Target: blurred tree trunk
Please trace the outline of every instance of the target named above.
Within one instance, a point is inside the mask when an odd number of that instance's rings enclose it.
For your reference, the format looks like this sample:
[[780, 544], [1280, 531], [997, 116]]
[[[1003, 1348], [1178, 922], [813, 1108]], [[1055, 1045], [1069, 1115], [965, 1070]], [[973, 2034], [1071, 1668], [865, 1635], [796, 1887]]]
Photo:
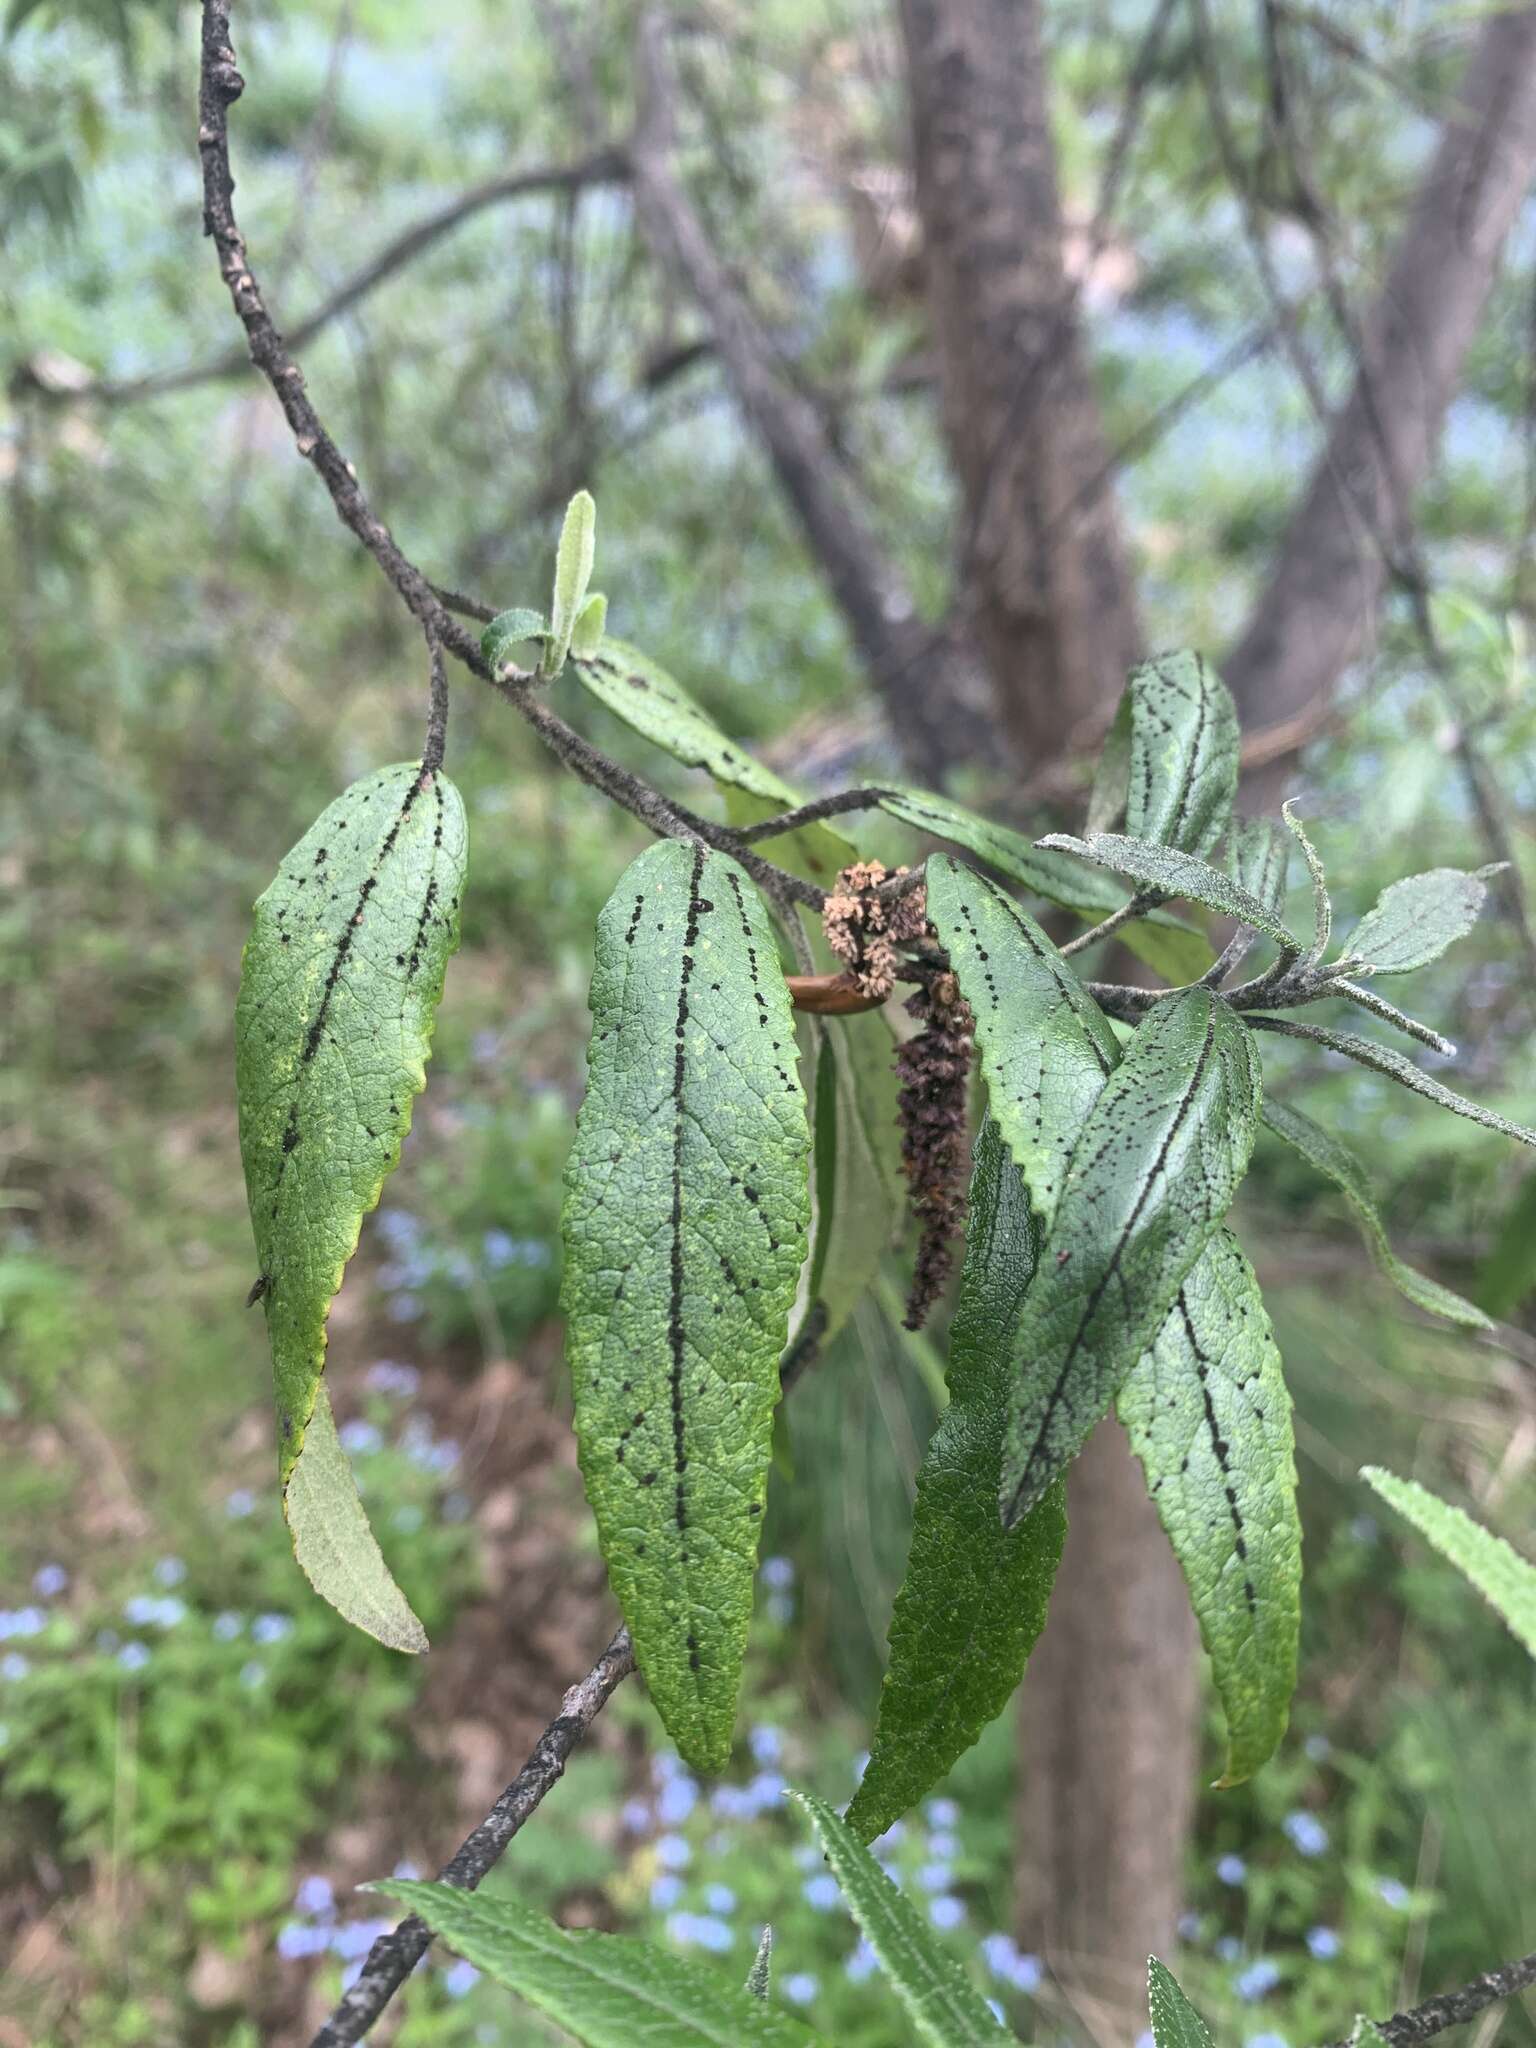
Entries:
[[[1029, 774], [1083, 743], [1100, 726], [1140, 650], [1134, 591], [1109, 474], [1105, 438], [1063, 257], [1063, 231], [1037, 4], [1024, 0], [901, 0], [911, 99], [915, 179], [947, 434], [963, 498], [959, 609], [971, 621], [1018, 764]], [[1180, 1904], [1182, 1859], [1193, 1796], [1197, 1718], [1195, 1633], [1183, 1582], [1118, 1423], [1105, 1421], [1069, 1474], [1069, 1538], [1049, 1622], [1021, 1690], [1017, 1907], [1020, 1939], [1045, 1953], [1064, 1985], [1125, 2039], [1140, 2031], [1146, 1955], [1170, 1952]]]

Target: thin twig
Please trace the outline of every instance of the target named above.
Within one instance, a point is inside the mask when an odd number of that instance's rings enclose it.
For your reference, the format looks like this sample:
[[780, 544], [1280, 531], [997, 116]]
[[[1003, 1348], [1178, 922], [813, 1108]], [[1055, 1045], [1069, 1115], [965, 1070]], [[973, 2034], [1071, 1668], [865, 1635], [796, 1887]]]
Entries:
[[[1514, 1961], [1488, 1970], [1462, 1987], [1439, 1994], [1376, 2025], [1392, 2048], [1411, 2048], [1454, 2026], [1464, 2025], [1492, 2004], [1515, 1995], [1536, 1984], [1536, 1952]], [[1330, 2048], [1350, 2048], [1347, 2042], [1332, 2043]]]
[[1138, 892], [1116, 910], [1088, 930], [1062, 945], [1058, 950], [1064, 956], [1074, 955], [1109, 937], [1124, 926], [1145, 916], [1150, 909], [1157, 908], [1162, 899], [1159, 895]]

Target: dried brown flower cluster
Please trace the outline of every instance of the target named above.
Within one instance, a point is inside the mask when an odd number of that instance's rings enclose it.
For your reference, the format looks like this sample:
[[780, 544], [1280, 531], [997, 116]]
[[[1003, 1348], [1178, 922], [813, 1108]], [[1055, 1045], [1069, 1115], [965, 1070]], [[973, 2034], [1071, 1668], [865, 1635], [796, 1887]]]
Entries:
[[[926, 928], [926, 896], [922, 886], [888, 902], [875, 893], [890, 876], [881, 862], [858, 862], [841, 871], [823, 906], [823, 927], [828, 947], [850, 970], [862, 995], [881, 1001], [891, 993], [898, 963], [897, 947], [920, 939]], [[910, 872], [904, 866], [893, 871], [897, 878]]]
[[905, 1320], [908, 1329], [920, 1328], [931, 1305], [940, 1296], [952, 1266], [952, 1242], [964, 1219], [967, 1142], [967, 1080], [972, 1054], [974, 1019], [951, 972], [937, 974], [911, 997], [905, 1007], [925, 1027], [899, 1047], [896, 1057], [903, 1158], [912, 1209], [919, 1220], [920, 1235]]

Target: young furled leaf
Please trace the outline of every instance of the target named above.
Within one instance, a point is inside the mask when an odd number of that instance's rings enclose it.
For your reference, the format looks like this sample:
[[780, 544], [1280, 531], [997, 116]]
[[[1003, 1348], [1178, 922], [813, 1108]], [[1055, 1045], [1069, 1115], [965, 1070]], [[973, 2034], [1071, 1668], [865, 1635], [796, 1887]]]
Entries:
[[1153, 1956], [1148, 1963], [1149, 2008], [1154, 2048], [1213, 2048], [1212, 2037], [1203, 2020], [1188, 2000], [1170, 1971]]
[[514, 651], [521, 646], [537, 643], [542, 657], [543, 648], [549, 638], [549, 626], [542, 614], [528, 609], [516, 608], [501, 613], [487, 625], [481, 637], [481, 652], [493, 672], [498, 672], [511, 661]]
[[1343, 1055], [1365, 1067], [1393, 1079], [1444, 1108], [1535, 1148], [1536, 1133], [1446, 1088], [1394, 1050], [1356, 1036], [1261, 1013], [1248, 1013], [1247, 1020], [1254, 1028], [1304, 1040]]
[[1049, 835], [1038, 842], [1042, 847], [1056, 848], [1078, 855], [1125, 876], [1144, 889], [1165, 897], [1180, 897], [1197, 902], [1258, 931], [1289, 952], [1299, 955], [1303, 949], [1300, 941], [1284, 924], [1271, 908], [1230, 877], [1196, 857], [1168, 847], [1113, 833], [1094, 833], [1085, 840], [1065, 834]]
[[671, 1738], [694, 1768], [719, 1769], [727, 1759], [752, 1597], [781, 1351], [806, 1245], [808, 1133], [790, 1007], [767, 914], [746, 874], [721, 854], [667, 840], [634, 861], [599, 917], [592, 987], [588, 1085], [566, 1178], [564, 1303], [580, 1461], [611, 1581], [634, 1638], [637, 1659]]
[[1127, 836], [1200, 856], [1211, 850], [1227, 828], [1237, 787], [1239, 760], [1239, 728], [1233, 700], [1219, 674], [1196, 653], [1182, 650], [1144, 663], [1133, 669], [1104, 753], [1089, 810], [1089, 833], [1103, 832], [1124, 811]]
[[1051, 1481], [1073, 1457], [1157, 1333], [1190, 1268], [1219, 1226], [1249, 1160], [1259, 1105], [1259, 1070], [1246, 1027], [1218, 997], [1194, 988], [1157, 1005], [1139, 1028], [1083, 1123], [1018, 1327], [1018, 1373], [1005, 1451], [1000, 1502], [1005, 1525], [1012, 1526], [1039, 1503]]
[[961, 990], [972, 1009], [990, 1110], [1027, 1185], [1034, 1213], [1043, 1221], [1051, 1218], [1083, 1125], [1120, 1053], [1107, 1020], [1042, 929], [1002, 890], [948, 855], [935, 855], [926, 866], [928, 915], [947, 951]]
[[1282, 806], [1282, 817], [1285, 825], [1300, 847], [1313, 884], [1314, 900], [1314, 939], [1307, 958], [1313, 961], [1320, 960], [1327, 951], [1331, 938], [1332, 910], [1324, 866], [1301, 821], [1295, 814], [1293, 800], [1287, 800]]
[[542, 667], [547, 675], [557, 675], [566, 663], [578, 619], [584, 607], [595, 555], [595, 504], [589, 492], [582, 490], [574, 495], [567, 508], [558, 545], [550, 615], [550, 637]]
[[607, 599], [603, 593], [592, 593], [587, 597], [575, 622], [572, 633], [571, 652], [578, 659], [593, 656], [600, 646], [606, 629]]
[[1043, 1623], [1066, 1531], [1063, 1490], [1058, 1484], [1019, 1527], [1006, 1531], [999, 1524], [997, 1502], [1012, 1373], [1013, 1334], [1034, 1267], [1036, 1234], [1027, 1187], [990, 1116], [978, 1134], [970, 1193], [965, 1258], [949, 1343], [949, 1404], [930, 1440], [918, 1475], [910, 1554], [890, 1626], [890, 1654], [866, 1771], [845, 1819], [861, 1840], [871, 1840], [930, 1790], [1012, 1697]]
[[816, 1827], [827, 1860], [854, 1917], [922, 2039], [933, 2048], [1016, 2048], [1015, 2039], [997, 2020], [957, 1963], [940, 1947], [926, 1923], [847, 1826], [825, 1802], [807, 1793], [792, 1792]]
[[1536, 1659], [1536, 1566], [1516, 1552], [1509, 1543], [1480, 1525], [1462, 1511], [1418, 1485], [1375, 1467], [1365, 1467], [1360, 1474], [1378, 1495], [1416, 1527], [1480, 1592], [1527, 1650]]
[[822, 2038], [784, 2009], [737, 1987], [712, 1968], [633, 1937], [586, 1930], [570, 1932], [506, 1895], [491, 1898], [442, 1883], [393, 1879], [366, 1888], [402, 1903], [471, 1964], [551, 2017], [587, 2048], [815, 2048]]
[[303, 1560], [317, 1591], [357, 1624], [399, 1648], [424, 1649], [424, 1637], [378, 1560], [340, 1451], [321, 1455], [295, 1496], [294, 1481], [321, 1386], [329, 1305], [410, 1125], [411, 1100], [421, 1090], [447, 960], [456, 945], [467, 846], [462, 803], [450, 780], [408, 762], [368, 775], [344, 791], [289, 854], [258, 903], [243, 960], [236, 1024], [240, 1141], [272, 1351], [285, 1508], [297, 1539], [296, 1504], [305, 1536]]
[[1473, 928], [1486, 897], [1486, 878], [1501, 871], [1502, 863], [1471, 872], [1441, 868], [1401, 879], [1389, 885], [1350, 936], [1345, 951], [1360, 962], [1358, 974], [1401, 974], [1430, 963]]
[[[1068, 857], [1038, 849], [1024, 835], [972, 813], [946, 797], [923, 790], [892, 786], [878, 792], [879, 808], [906, 824], [958, 845], [1037, 895], [1096, 923], [1124, 906], [1125, 890], [1100, 871]], [[1125, 943], [1156, 970], [1179, 982], [1196, 978], [1208, 962], [1210, 949], [1203, 936], [1167, 910], [1156, 909], [1121, 931]]]
[[1230, 1230], [1221, 1229], [1189, 1272], [1151, 1348], [1138, 1360], [1118, 1395], [1117, 1411], [1145, 1471], [1151, 1498], [1181, 1566], [1227, 1721], [1228, 1753], [1221, 1786], [1241, 1784], [1273, 1753], [1284, 1732], [1295, 1683], [1300, 1616], [1301, 1550], [1290, 1399], [1254, 1272]]
[[1489, 1317], [1470, 1302], [1398, 1259], [1392, 1250], [1362, 1163], [1343, 1143], [1302, 1112], [1281, 1101], [1267, 1099], [1262, 1110], [1263, 1123], [1338, 1187], [1353, 1211], [1376, 1264], [1403, 1294], [1424, 1310], [1471, 1328], [1492, 1328]]

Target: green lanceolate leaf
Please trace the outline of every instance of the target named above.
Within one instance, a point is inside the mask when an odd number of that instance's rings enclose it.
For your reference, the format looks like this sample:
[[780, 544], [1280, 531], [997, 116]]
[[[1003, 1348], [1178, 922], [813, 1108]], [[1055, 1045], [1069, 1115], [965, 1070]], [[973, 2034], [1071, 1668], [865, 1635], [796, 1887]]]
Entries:
[[[898, 820], [962, 847], [1035, 894], [1096, 923], [1124, 906], [1125, 890], [1103, 873], [1070, 857], [1041, 850], [1021, 834], [970, 812], [946, 797], [926, 791], [895, 786], [880, 790], [879, 807]], [[1152, 910], [1146, 920], [1152, 931], [1136, 923], [1123, 928], [1123, 940], [1158, 971], [1180, 980], [1194, 979], [1208, 962], [1210, 950], [1201, 934], [1166, 910]]]
[[1204, 2022], [1184, 1994], [1170, 1971], [1155, 1957], [1148, 1960], [1149, 2011], [1155, 2048], [1213, 2048], [1212, 2037]]
[[1239, 886], [1277, 916], [1284, 904], [1289, 855], [1289, 844], [1280, 826], [1271, 819], [1239, 819], [1234, 822], [1228, 838], [1227, 862], [1230, 873]]
[[1160, 1328], [1188, 1272], [1219, 1225], [1248, 1163], [1259, 1109], [1259, 1069], [1246, 1028], [1217, 996], [1195, 988], [1158, 1005], [1137, 1031], [1084, 1122], [1021, 1317], [1015, 1351], [1019, 1364], [1004, 1458], [1001, 1510], [1009, 1527], [1031, 1511], [1086, 1438]]
[[826, 1316], [820, 1342], [835, 1334], [874, 1281], [903, 1214], [903, 1192], [891, 1034], [882, 1016], [873, 1011], [827, 1023], [810, 1019], [815, 1061], [811, 1250], [801, 1288], [806, 1311], [819, 1303]]
[[1404, 878], [1389, 885], [1349, 938], [1345, 952], [1361, 962], [1358, 974], [1401, 974], [1429, 964], [1473, 928], [1486, 897], [1486, 877], [1501, 870], [1497, 865], [1474, 872], [1441, 868]]
[[1012, 1373], [1012, 1338], [1033, 1271], [1036, 1231], [1026, 1186], [991, 1117], [978, 1134], [969, 1202], [965, 1258], [949, 1344], [949, 1404], [930, 1440], [919, 1472], [910, 1554], [890, 1627], [890, 1654], [867, 1769], [846, 1817], [852, 1832], [869, 1841], [926, 1794], [1005, 1706], [1017, 1686], [1044, 1620], [1066, 1530], [1063, 1490], [1058, 1484], [1016, 1529], [1001, 1529], [997, 1501]]
[[577, 658], [589, 658], [598, 651], [605, 634], [607, 610], [607, 599], [603, 593], [593, 593], [588, 596], [577, 617], [572, 633], [571, 652]]
[[960, 1967], [937, 1943], [931, 1930], [848, 1827], [826, 1803], [806, 1793], [793, 1793], [815, 1825], [825, 1855], [850, 1909], [923, 2040], [938, 2048], [1014, 2048], [1014, 2037], [1000, 2025]]
[[[412, 1099], [421, 1090], [447, 960], [456, 944], [467, 847], [462, 803], [451, 781], [409, 762], [364, 777], [333, 803], [287, 857], [258, 904], [244, 955], [236, 1024], [240, 1140], [272, 1353], [285, 1507], [293, 1523], [293, 1483], [321, 1383], [330, 1303], [409, 1127]], [[326, 1456], [299, 1490], [305, 1526], [331, 1533], [304, 1546], [316, 1589], [350, 1619], [400, 1648], [424, 1648], [420, 1629], [401, 1598], [381, 1626], [376, 1559], [350, 1480], [340, 1487], [345, 1460]]]
[[1043, 1220], [1052, 1215], [1084, 1123], [1120, 1053], [1109, 1023], [1042, 929], [1004, 892], [950, 856], [936, 855], [926, 865], [928, 911], [972, 1011], [991, 1112], [1027, 1184], [1034, 1212]]
[[407, 1906], [467, 1961], [544, 2012], [588, 2048], [812, 2048], [821, 2038], [783, 2009], [738, 1988], [716, 1970], [635, 1938], [594, 1931], [567, 1932], [543, 1915], [506, 1896], [493, 1899], [436, 1882], [393, 1880], [368, 1887]]
[[1238, 782], [1239, 732], [1234, 703], [1219, 674], [1196, 653], [1182, 650], [1139, 665], [1130, 676], [1126, 693], [1130, 708], [1125, 814], [1127, 835], [1201, 856], [1214, 846], [1227, 828]]
[[567, 508], [558, 545], [551, 606], [550, 640], [546, 653], [545, 672], [555, 676], [563, 667], [571, 648], [572, 638], [584, 606], [595, 555], [596, 504], [586, 490], [575, 493]]
[[1289, 951], [1299, 954], [1303, 949], [1300, 941], [1266, 904], [1230, 877], [1200, 859], [1177, 850], [1115, 833], [1096, 833], [1083, 840], [1064, 834], [1047, 836], [1039, 844], [1079, 855], [1132, 880], [1141, 888], [1169, 897], [1179, 897], [1202, 904], [1258, 931]]
[[1253, 1271], [1232, 1233], [1222, 1228], [1190, 1271], [1155, 1341], [1135, 1365], [1118, 1396], [1118, 1413], [1146, 1473], [1151, 1496], [1187, 1583], [1228, 1726], [1228, 1752], [1221, 1785], [1242, 1783], [1273, 1753], [1284, 1732], [1295, 1683], [1300, 1615], [1301, 1549], [1290, 1403], [1274, 1338]]
[[791, 1012], [767, 915], [750, 881], [731, 860], [703, 848], [664, 841], [634, 861], [598, 919], [587, 1088], [567, 1176], [565, 1304], [581, 1466], [611, 1581], [634, 1638], [637, 1659], [672, 1739], [695, 1768], [718, 1769], [727, 1759], [750, 1610], [781, 1351], [806, 1245], [808, 1135]]
[[338, 1438], [326, 1387], [321, 1380], [300, 1455], [289, 1478], [284, 1505], [296, 1560], [315, 1589], [352, 1623], [391, 1648], [419, 1653], [429, 1647], [424, 1631], [389, 1572], [367, 1518], [347, 1456]]
[[1536, 1133], [1446, 1088], [1394, 1050], [1356, 1036], [1277, 1017], [1251, 1013], [1248, 1020], [1255, 1028], [1304, 1040], [1346, 1056], [1361, 1065], [1390, 1078], [1452, 1112], [1491, 1128], [1528, 1146], [1536, 1147]]
[[1324, 866], [1301, 821], [1295, 813], [1292, 800], [1281, 805], [1284, 824], [1300, 848], [1313, 884], [1314, 902], [1314, 939], [1308, 957], [1315, 961], [1326, 953], [1331, 939], [1332, 909]]
[[650, 658], [620, 639], [606, 635], [596, 653], [577, 662], [577, 674], [586, 689], [642, 736], [688, 766], [702, 768], [722, 783], [771, 800], [775, 808], [788, 808], [798, 801], [779, 778], [728, 738], [676, 680]]
[[1341, 1190], [1357, 1218], [1363, 1237], [1382, 1272], [1417, 1306], [1467, 1327], [1488, 1328], [1492, 1324], [1483, 1311], [1439, 1283], [1408, 1266], [1393, 1253], [1362, 1163], [1344, 1144], [1302, 1112], [1283, 1102], [1270, 1099], [1263, 1104], [1263, 1122]]
[[1413, 1524], [1482, 1594], [1532, 1656], [1536, 1658], [1536, 1566], [1518, 1554], [1510, 1544], [1419, 1485], [1374, 1467], [1365, 1467], [1360, 1474], [1383, 1499]]

